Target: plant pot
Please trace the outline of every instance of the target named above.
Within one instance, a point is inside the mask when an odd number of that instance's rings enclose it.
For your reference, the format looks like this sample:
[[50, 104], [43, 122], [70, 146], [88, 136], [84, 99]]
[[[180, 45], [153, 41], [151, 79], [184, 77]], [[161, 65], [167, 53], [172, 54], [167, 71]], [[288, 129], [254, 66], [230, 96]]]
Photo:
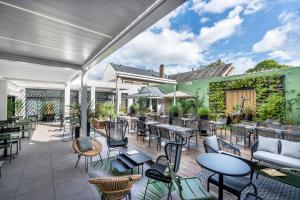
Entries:
[[169, 113], [169, 124], [171, 124], [172, 126], [173, 122], [173, 118], [175, 118], [179, 116], [179, 114], [177, 113]]
[[141, 116], [140, 115], [139, 120], [145, 122], [147, 117], [145, 116]]
[[80, 136], [80, 126], [76, 126], [75, 129], [75, 139], [79, 138]]
[[207, 120], [209, 119], [208, 115], [204, 115], [200, 116], [200, 119]]

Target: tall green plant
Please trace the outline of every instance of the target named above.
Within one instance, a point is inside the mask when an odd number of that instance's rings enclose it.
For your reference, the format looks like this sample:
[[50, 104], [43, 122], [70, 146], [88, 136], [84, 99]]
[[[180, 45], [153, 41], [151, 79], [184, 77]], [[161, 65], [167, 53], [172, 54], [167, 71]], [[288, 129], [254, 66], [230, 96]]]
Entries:
[[9, 98], [7, 102], [7, 117], [10, 118], [13, 116], [15, 105], [13, 104], [15, 104], [13, 100], [14, 99]]
[[[79, 120], [79, 124], [81, 127], [81, 105], [80, 103], [76, 103], [72, 105], [71, 104], [70, 108], [72, 116], [77, 118]], [[87, 117], [89, 122], [91, 122], [91, 121], [95, 116], [96, 115], [92, 112], [91, 108], [93, 103], [89, 102], [87, 108]]]
[[192, 107], [193, 105], [193, 100], [191, 99], [183, 98], [185, 99], [180, 99], [179, 101], [181, 108], [183, 114], [187, 114]]
[[95, 116], [100, 119], [104, 120], [108, 120], [116, 117], [116, 113], [114, 107], [115, 106], [111, 103], [105, 102], [106, 103], [102, 103], [96, 104], [96, 112]]
[[137, 101], [138, 108], [138, 112], [142, 115], [145, 114], [148, 108], [147, 107], [147, 100], [149, 100], [145, 97], [140, 97]]
[[21, 113], [23, 109], [23, 101], [21, 99], [17, 99], [15, 102], [15, 107], [16, 115], [19, 115], [17, 116], [21, 115]]
[[257, 111], [257, 118], [260, 122], [261, 121], [268, 119], [272, 119], [282, 121], [284, 120], [284, 112], [285, 114], [284, 105], [284, 97], [279, 93], [273, 93], [267, 98], [266, 102], [259, 107]]

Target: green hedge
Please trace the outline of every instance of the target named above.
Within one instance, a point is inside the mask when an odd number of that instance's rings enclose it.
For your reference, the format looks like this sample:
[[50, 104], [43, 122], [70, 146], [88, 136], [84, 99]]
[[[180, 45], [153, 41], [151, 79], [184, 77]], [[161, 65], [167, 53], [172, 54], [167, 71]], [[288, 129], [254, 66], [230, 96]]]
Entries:
[[[239, 79], [226, 81], [214, 82], [209, 83], [209, 106], [211, 111], [215, 113], [226, 113], [225, 98], [225, 94], [227, 90], [235, 90], [252, 89], [256, 89], [256, 99], [257, 111], [262, 104], [266, 103], [267, 98], [272, 94], [277, 93], [281, 95], [284, 99], [284, 76], [277, 73], [273, 73], [267, 75], [255, 77], [246, 77]], [[282, 103], [282, 108], [284, 108], [284, 100]]]

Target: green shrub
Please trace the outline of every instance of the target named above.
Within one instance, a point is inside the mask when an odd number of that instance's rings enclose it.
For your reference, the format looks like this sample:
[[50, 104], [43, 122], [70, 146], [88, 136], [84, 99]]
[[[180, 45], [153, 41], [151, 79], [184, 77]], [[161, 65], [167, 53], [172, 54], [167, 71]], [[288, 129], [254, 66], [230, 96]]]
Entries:
[[175, 105], [173, 105], [169, 107], [169, 113], [174, 113], [172, 114], [176, 113], [179, 113], [180, 109], [179, 110], [179, 106]]
[[197, 112], [198, 116], [208, 116], [209, 114], [210, 113], [208, 108], [206, 107], [200, 107], [202, 108], [198, 108]]
[[257, 120], [262, 121], [268, 119], [272, 119], [282, 121], [284, 120], [284, 97], [279, 93], [273, 93], [267, 98], [266, 102], [259, 107], [257, 111]]

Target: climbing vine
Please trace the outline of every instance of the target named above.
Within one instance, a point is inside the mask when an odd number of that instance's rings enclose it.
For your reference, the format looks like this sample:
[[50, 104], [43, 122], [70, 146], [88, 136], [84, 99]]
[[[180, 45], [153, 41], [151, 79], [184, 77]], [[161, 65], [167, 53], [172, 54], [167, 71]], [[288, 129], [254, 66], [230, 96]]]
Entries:
[[[215, 113], [226, 113], [225, 96], [227, 90], [233, 90], [254, 89], [256, 92], [256, 99], [257, 111], [259, 111], [259, 107], [267, 102], [268, 97], [272, 94], [278, 94], [284, 98], [284, 76], [277, 73], [271, 73], [273, 74], [268, 74], [261, 76], [256, 77], [252, 76], [253, 77], [247, 77], [239, 79], [226, 81], [212, 82], [209, 85], [209, 106], [211, 111]], [[259, 112], [256, 120], [263, 120], [262, 117], [264, 116], [259, 116]], [[281, 101], [281, 106], [284, 110], [284, 101]], [[283, 115], [279, 117], [283, 120]], [[269, 117], [272, 118], [272, 116]]]

